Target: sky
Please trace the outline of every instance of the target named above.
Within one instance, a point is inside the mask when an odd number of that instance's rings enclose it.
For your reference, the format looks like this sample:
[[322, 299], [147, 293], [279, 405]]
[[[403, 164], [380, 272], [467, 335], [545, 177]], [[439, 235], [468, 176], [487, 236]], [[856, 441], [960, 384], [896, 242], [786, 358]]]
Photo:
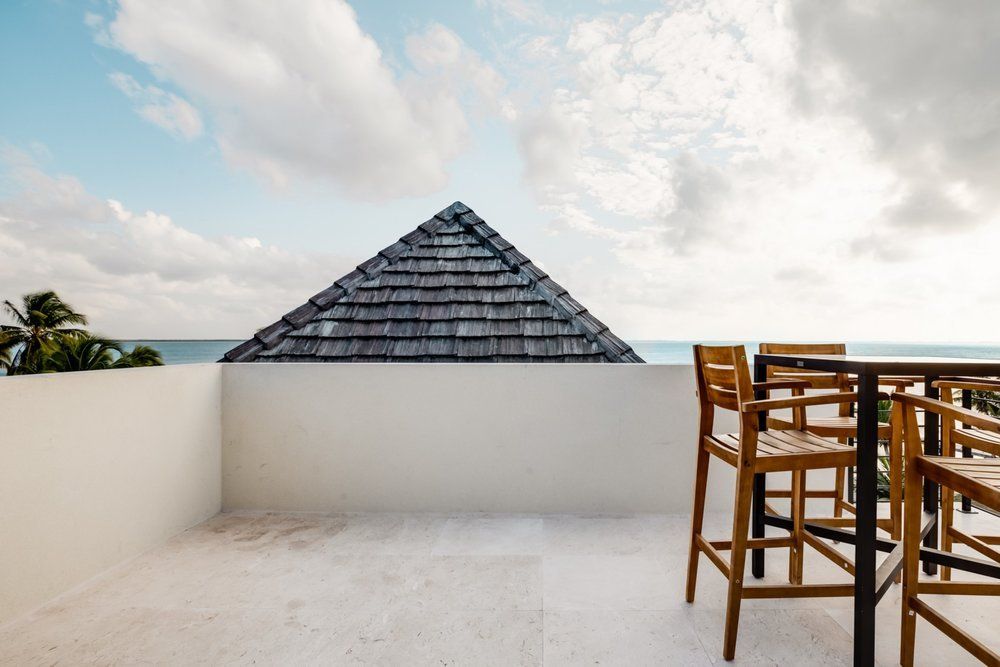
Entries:
[[407, 2], [322, 0], [39, 1], [5, 0], [0, 12], [0, 299], [51, 288], [91, 318], [91, 329], [118, 338], [247, 338], [457, 199], [470, 206], [624, 339], [705, 340], [1000, 341], [1000, 5], [992, 0], [739, 1], [491, 0]]

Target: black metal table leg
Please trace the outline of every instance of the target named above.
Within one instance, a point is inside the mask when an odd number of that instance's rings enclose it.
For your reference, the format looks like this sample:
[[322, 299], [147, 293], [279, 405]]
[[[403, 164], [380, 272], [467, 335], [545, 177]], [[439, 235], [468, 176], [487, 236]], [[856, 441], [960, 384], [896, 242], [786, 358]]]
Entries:
[[[963, 389], [961, 395], [962, 407], [969, 410], [972, 410], [972, 391], [968, 389]], [[961, 511], [964, 513], [972, 513], [972, 506], [971, 499], [963, 495], [961, 503]], [[973, 458], [973, 453], [972, 448], [967, 445], [962, 445], [962, 458]], [[971, 425], [967, 424], [962, 424], [962, 429], [972, 429]]]
[[[766, 477], [764, 473], [759, 473], [754, 476], [751, 516], [751, 536], [755, 538], [761, 538], [765, 536], [765, 526], [764, 519], [765, 509]], [[765, 549], [752, 549], [751, 558], [751, 568], [753, 576], [758, 579], [764, 577], [765, 563]], [[755, 362], [754, 367], [754, 382], [762, 382], [767, 379], [767, 365]], [[758, 416], [758, 426], [761, 431], [766, 430], [766, 413], [762, 412]], [[755, 394], [755, 400], [766, 398], [766, 391], [758, 390]]]
[[[764, 521], [765, 509], [766, 478], [764, 473], [758, 473], [754, 477], [752, 502], [751, 533], [753, 538], [764, 537], [765, 531], [765, 525]], [[765, 549], [753, 549], [751, 556], [751, 567], [753, 576], [758, 579], [763, 578], [765, 566]]]
[[[924, 428], [924, 454], [932, 456], [940, 455], [939, 434], [939, 416], [935, 413], [926, 410], [924, 414], [925, 423]], [[937, 516], [939, 501], [939, 489], [937, 484], [928, 478], [925, 478], [923, 493], [924, 512], [933, 514]], [[939, 390], [932, 385], [938, 378], [934, 376], [924, 376], [924, 391], [926, 398], [939, 399]], [[927, 534], [923, 541], [924, 547], [935, 549], [938, 544], [938, 525], [935, 525]], [[924, 561], [924, 572], [930, 575], [936, 575], [938, 567], [935, 563]]]
[[860, 374], [858, 378], [858, 402], [856, 524], [854, 633], [854, 664], [858, 666], [869, 666], [874, 664], [875, 646], [875, 612], [877, 601], [875, 556], [876, 552], [877, 478], [878, 450], [878, 376]]
[[[852, 466], [847, 468], [847, 478], [846, 482], [847, 490], [848, 502], [852, 504], [856, 503], [855, 492], [855, 468]], [[855, 405], [852, 403], [849, 407], [849, 413], [851, 417], [856, 417]], [[856, 446], [854, 438], [848, 438], [848, 446]]]

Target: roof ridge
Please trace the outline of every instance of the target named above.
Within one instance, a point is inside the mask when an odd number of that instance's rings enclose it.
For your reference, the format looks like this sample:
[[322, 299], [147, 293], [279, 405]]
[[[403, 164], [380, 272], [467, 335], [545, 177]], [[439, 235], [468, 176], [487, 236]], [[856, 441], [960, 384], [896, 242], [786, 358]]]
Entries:
[[375, 278], [445, 226], [456, 222], [494, 255], [512, 272], [526, 279], [531, 287], [590, 342], [598, 345], [609, 361], [644, 362], [626, 343], [610, 332], [609, 328], [569, 295], [566, 289], [554, 281], [541, 269], [491, 227], [469, 207], [460, 201], [455, 201], [413, 230], [378, 252], [375, 256], [358, 264], [356, 268], [310, 298], [305, 303], [283, 315], [278, 321], [257, 331], [253, 337], [225, 353], [222, 362], [238, 362], [253, 361], [260, 352], [275, 347], [290, 333], [301, 328], [345, 297], [355, 292], [361, 283]]

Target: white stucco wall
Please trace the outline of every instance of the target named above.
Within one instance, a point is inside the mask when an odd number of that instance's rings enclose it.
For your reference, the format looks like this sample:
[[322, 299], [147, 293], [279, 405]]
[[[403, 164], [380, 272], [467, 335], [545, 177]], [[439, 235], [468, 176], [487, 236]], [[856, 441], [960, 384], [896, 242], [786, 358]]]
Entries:
[[[690, 512], [697, 408], [691, 366], [619, 365], [470, 365], [208, 364], [1, 379], [0, 387], [0, 624], [12, 619], [225, 508], [303, 511], [666, 512]], [[732, 504], [733, 471], [716, 462], [710, 482], [710, 508], [728, 510]], [[733, 429], [733, 421], [720, 419], [719, 429]]]
[[[223, 508], [324, 511], [637, 512], [686, 512], [690, 511], [697, 418], [693, 371], [691, 366], [626, 365], [308, 364], [226, 365], [223, 377]], [[733, 472], [718, 462], [711, 477], [713, 509], [732, 509]], [[734, 428], [721, 418], [719, 428]]]
[[214, 364], [3, 378], [0, 383], [0, 624], [83, 582], [111, 566], [148, 549], [219, 511], [221, 470], [220, 367]]

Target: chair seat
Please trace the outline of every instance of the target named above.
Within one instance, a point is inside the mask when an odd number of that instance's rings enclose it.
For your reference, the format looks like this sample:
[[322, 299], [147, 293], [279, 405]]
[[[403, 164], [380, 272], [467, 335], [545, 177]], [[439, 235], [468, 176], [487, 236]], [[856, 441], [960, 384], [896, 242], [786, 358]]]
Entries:
[[952, 434], [953, 443], [961, 445], [967, 445], [996, 456], [1000, 456], [1000, 433], [988, 431], [973, 428], [971, 429], [953, 429]]
[[[807, 419], [807, 429], [817, 435], [824, 437], [832, 437], [837, 438], [844, 437], [855, 438], [857, 431], [857, 417], [853, 416], [809, 417]], [[891, 425], [880, 421], [878, 425], [878, 436], [883, 439], [888, 439], [891, 435]], [[769, 425], [774, 428], [789, 428], [793, 425], [785, 419], [769, 418]]]
[[[856, 437], [858, 424], [856, 416], [834, 416], [817, 418], [809, 417], [807, 421], [807, 429], [819, 435], [827, 437]], [[891, 427], [889, 423], [878, 422], [878, 438], [887, 439], [891, 436]]]
[[953, 490], [995, 510], [1000, 510], [1000, 460], [992, 459], [970, 459], [955, 457], [921, 456], [915, 459], [920, 473]]
[[[858, 423], [856, 416], [842, 416], [820, 417], [815, 417], [809, 416], [807, 419], [808, 428], [818, 427], [833, 428], [839, 428], [856, 431]], [[888, 427], [889, 423], [879, 422], [879, 428]]]
[[[838, 443], [801, 430], [782, 430], [778, 431], [763, 431], [758, 434], [757, 447], [756, 470], [766, 472], [852, 466], [856, 461], [856, 451], [854, 447]], [[705, 437], [705, 446], [711, 452], [735, 466], [738, 462], [739, 434], [718, 434]]]

